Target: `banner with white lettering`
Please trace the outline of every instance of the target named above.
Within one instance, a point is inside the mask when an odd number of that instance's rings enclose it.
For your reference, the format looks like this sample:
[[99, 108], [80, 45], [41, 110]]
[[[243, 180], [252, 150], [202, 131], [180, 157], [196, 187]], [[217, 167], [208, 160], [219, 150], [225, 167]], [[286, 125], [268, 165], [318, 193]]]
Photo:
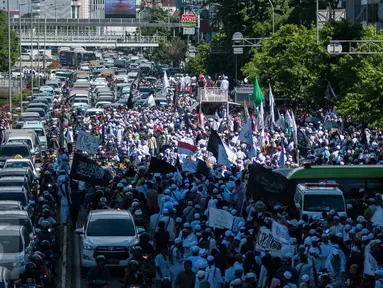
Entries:
[[233, 223], [233, 219], [234, 217], [227, 211], [210, 207], [209, 210], [209, 218], [208, 223], [209, 221], [209, 227], [224, 229], [224, 228], [231, 229], [232, 229]]
[[287, 226], [286, 226], [275, 221], [273, 221], [272, 226], [272, 234], [275, 239], [280, 242], [284, 244], [290, 244], [290, 239], [289, 232]]
[[256, 248], [257, 250], [268, 251], [280, 251], [282, 247], [282, 244], [276, 240], [273, 236], [271, 232], [264, 230], [260, 230], [257, 237], [256, 242]]
[[100, 139], [90, 134], [83, 131], [79, 131], [79, 132], [76, 139], [76, 150], [78, 150], [93, 154], [96, 154], [98, 150], [100, 143]]
[[114, 178], [110, 174], [105, 171], [103, 167], [99, 166], [97, 162], [77, 153], [75, 154], [70, 172], [71, 179], [79, 180], [84, 182], [91, 183], [95, 185], [106, 185]]

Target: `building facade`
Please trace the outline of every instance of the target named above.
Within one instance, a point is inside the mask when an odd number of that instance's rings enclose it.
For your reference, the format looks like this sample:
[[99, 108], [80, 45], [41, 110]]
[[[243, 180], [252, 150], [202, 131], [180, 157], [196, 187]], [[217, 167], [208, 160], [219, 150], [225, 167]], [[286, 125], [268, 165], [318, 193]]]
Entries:
[[383, 29], [383, 2], [379, 0], [345, 0], [346, 13], [346, 17], [353, 23], [363, 23], [365, 26], [370, 25], [374, 25], [377, 30]]

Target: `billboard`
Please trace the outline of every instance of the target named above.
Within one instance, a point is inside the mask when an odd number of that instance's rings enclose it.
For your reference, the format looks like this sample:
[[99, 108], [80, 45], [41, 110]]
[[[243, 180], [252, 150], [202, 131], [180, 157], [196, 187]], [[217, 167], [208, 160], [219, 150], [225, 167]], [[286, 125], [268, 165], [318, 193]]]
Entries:
[[181, 22], [183, 27], [196, 27], [197, 25], [197, 15], [193, 14], [183, 14], [181, 17]]
[[136, 0], [106, 0], [105, 3], [105, 18], [136, 18]]

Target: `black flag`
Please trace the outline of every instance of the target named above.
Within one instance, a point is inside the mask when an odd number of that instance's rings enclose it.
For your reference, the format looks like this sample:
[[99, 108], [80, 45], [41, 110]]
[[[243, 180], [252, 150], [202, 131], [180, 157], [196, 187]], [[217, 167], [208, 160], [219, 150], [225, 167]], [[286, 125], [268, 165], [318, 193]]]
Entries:
[[129, 97], [127, 103], [128, 110], [129, 109], [133, 109], [134, 105], [133, 100], [133, 95], [132, 90], [130, 90]]
[[208, 141], [207, 150], [211, 152], [214, 156], [217, 160], [218, 158], [218, 153], [219, 145], [223, 145], [221, 139], [215, 130], [211, 130], [211, 133]]
[[150, 162], [149, 171], [147, 172], [152, 173], [161, 173], [165, 174], [175, 172], [177, 171], [177, 168], [165, 161], [154, 157], [152, 157]]
[[84, 182], [91, 183], [97, 185], [105, 185], [109, 184], [109, 181], [112, 180], [111, 174], [106, 171], [103, 167], [99, 166], [97, 162], [86, 157], [80, 154], [76, 153], [74, 157], [73, 162], [71, 169], [70, 174], [71, 179], [79, 180]]
[[203, 175], [207, 177], [209, 177], [210, 173], [210, 170], [205, 161], [203, 161], [199, 159], [197, 159], [198, 163], [197, 164], [197, 172], [196, 170], [197, 175]]
[[250, 171], [249, 178], [247, 186], [247, 195], [252, 196], [255, 201], [261, 198], [264, 199], [281, 203], [285, 205], [291, 205], [293, 202], [293, 191], [291, 191], [288, 179], [282, 175], [265, 168], [261, 165], [257, 164], [254, 164], [249, 167]]

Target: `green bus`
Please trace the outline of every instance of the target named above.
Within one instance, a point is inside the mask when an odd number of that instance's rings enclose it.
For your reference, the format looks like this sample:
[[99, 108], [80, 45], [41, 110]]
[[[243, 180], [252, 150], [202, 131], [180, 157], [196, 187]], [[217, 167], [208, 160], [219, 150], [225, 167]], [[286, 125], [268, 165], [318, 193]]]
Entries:
[[302, 183], [314, 183], [318, 182], [333, 183], [339, 184], [339, 188], [344, 192], [347, 197], [357, 196], [361, 188], [363, 188], [367, 191], [377, 193], [382, 193], [383, 189], [383, 165], [367, 165], [345, 166], [315, 166], [305, 165], [305, 167], [300, 167], [289, 172], [286, 176], [289, 180], [294, 180], [296, 185]]

